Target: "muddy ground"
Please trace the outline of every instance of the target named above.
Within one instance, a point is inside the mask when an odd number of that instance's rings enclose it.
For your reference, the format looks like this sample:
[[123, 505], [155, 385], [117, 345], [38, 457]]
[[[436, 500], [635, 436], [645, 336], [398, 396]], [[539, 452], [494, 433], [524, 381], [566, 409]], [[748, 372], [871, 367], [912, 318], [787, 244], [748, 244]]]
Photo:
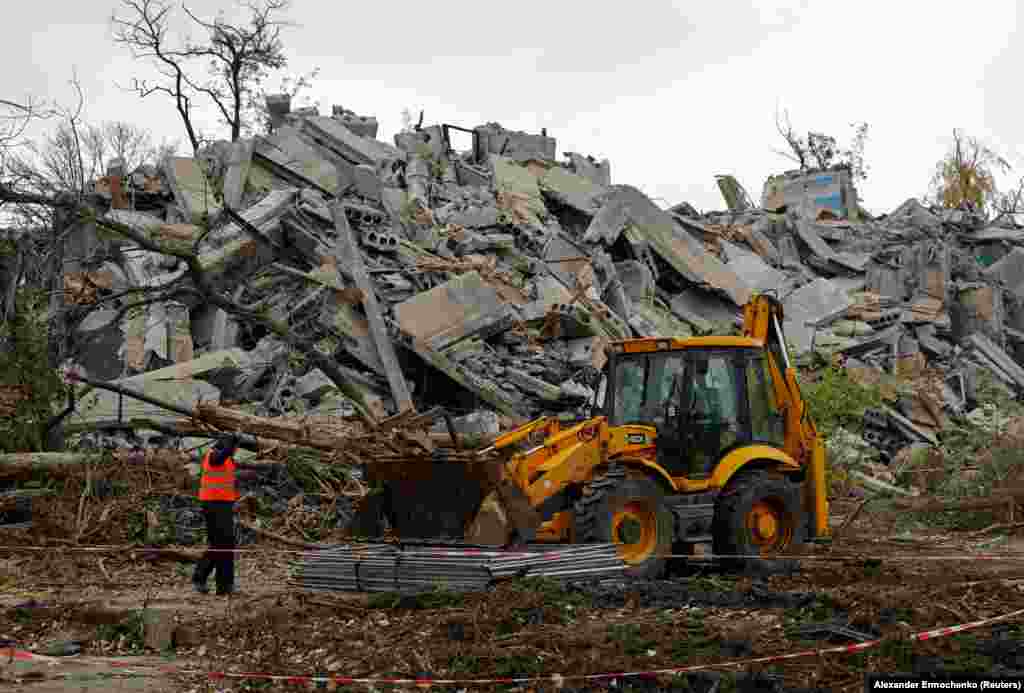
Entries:
[[[82, 649], [76, 657], [0, 669], [10, 690], [38, 691], [67, 690], [229, 691], [294, 689], [293, 683], [220, 680], [170, 670], [257, 672], [298, 675], [328, 672], [357, 677], [476, 678], [565, 675], [564, 690], [599, 689], [603, 684], [570, 680], [571, 675], [648, 670], [771, 655], [856, 641], [853, 637], [799, 634], [797, 627], [836, 619], [866, 637], [890, 636], [985, 619], [1024, 608], [1024, 539], [997, 532], [977, 533], [928, 530], [880, 504], [866, 508], [831, 546], [813, 546], [794, 574], [753, 578], [679, 564], [667, 581], [568, 585], [525, 580], [500, 586], [487, 593], [397, 599], [391, 595], [300, 594], [286, 585], [288, 562], [297, 556], [278, 544], [258, 543], [238, 561], [240, 594], [229, 598], [193, 594], [189, 581], [191, 566], [174, 560], [147, 561], [145, 552], [85, 553], [54, 543], [51, 551], [5, 550], [0, 553], [0, 638], [32, 652], [58, 654], [73, 641]], [[1024, 670], [1024, 641], [1018, 623], [1009, 622], [931, 641], [891, 643], [856, 654], [831, 654], [751, 667], [733, 671], [654, 680], [630, 679], [629, 685], [642, 690], [745, 690], [758, 679], [758, 690], [862, 690], [864, 672], [956, 670], [983, 673]], [[141, 612], [144, 608], [173, 629], [173, 650], [158, 652], [146, 647]], [[839, 527], [857, 503], [834, 502], [834, 526]], [[3, 545], [31, 544], [30, 529], [5, 535]], [[122, 665], [148, 655], [148, 666], [128, 675]], [[553, 683], [521, 686], [522, 690], [553, 690]], [[969, 558], [999, 553], [1000, 560]], [[458, 688], [487, 689], [483, 684]]]

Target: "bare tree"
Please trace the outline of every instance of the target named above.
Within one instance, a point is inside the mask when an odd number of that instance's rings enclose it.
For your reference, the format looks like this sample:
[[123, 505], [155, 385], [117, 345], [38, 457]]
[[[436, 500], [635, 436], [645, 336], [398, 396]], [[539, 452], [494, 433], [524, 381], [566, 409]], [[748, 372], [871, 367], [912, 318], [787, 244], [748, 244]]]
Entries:
[[776, 109], [776, 128], [787, 144], [788, 150], [775, 149], [776, 153], [797, 164], [802, 171], [807, 169], [810, 156], [809, 146], [806, 138], [802, 137], [795, 132], [789, 117], [788, 111], [784, 111], [782, 115]]
[[802, 172], [812, 168], [825, 169], [839, 167], [847, 168], [854, 180], [864, 180], [867, 175], [867, 166], [864, 154], [868, 133], [868, 123], [852, 123], [853, 133], [849, 146], [845, 149], [841, 147], [835, 137], [819, 132], [811, 131], [805, 136], [800, 134], [794, 129], [787, 110], [781, 114], [776, 110], [776, 130], [787, 144], [787, 149], [777, 149], [773, 151], [797, 164]]
[[[287, 63], [280, 37], [281, 28], [291, 25], [277, 17], [290, 6], [289, 0], [263, 0], [243, 4], [249, 12], [249, 24], [233, 24], [221, 16], [205, 21], [183, 5], [183, 9], [193, 26], [207, 34], [202, 41], [195, 42], [187, 38], [173, 42], [169, 37], [170, 5], [160, 0], [122, 0], [126, 13], [123, 17], [112, 15], [115, 42], [128, 46], [134, 57], [152, 61], [161, 77], [156, 82], [133, 79], [131, 87], [141, 98], [160, 93], [173, 100], [194, 151], [210, 140], [200, 132], [195, 121], [197, 105], [212, 105], [229, 129], [232, 142], [239, 139], [246, 130], [252, 93], [272, 70], [284, 68]], [[201, 76], [204, 65], [207, 75]]]

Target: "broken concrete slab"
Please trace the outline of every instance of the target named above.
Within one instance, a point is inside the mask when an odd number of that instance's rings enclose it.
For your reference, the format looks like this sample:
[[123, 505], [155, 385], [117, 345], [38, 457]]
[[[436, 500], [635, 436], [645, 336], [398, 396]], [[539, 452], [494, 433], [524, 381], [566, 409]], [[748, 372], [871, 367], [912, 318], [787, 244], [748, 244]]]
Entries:
[[593, 217], [583, 236], [584, 243], [603, 243], [607, 246], [613, 245], [618, 239], [629, 223], [627, 212], [628, 204], [626, 198], [614, 196], [604, 199], [600, 208]]
[[794, 230], [800, 239], [808, 248], [812, 255], [816, 256], [820, 260], [827, 262], [836, 260], [836, 256], [833, 250], [820, 236], [814, 224], [804, 219], [796, 219], [794, 226]]
[[547, 209], [544, 203], [537, 178], [530, 170], [507, 157], [493, 155], [489, 158], [493, 179], [494, 190], [497, 197], [498, 207], [510, 215], [514, 223], [540, 225], [542, 219], [547, 217]]
[[386, 375], [399, 414], [414, 409], [408, 386], [402, 374], [387, 327], [383, 319], [373, 283], [368, 275], [341, 202], [336, 202], [332, 209], [337, 237], [335, 255], [338, 265], [347, 264], [354, 278], [357, 287], [362, 293], [362, 305], [366, 314], [371, 334]]
[[998, 281], [1011, 292], [1022, 294], [1024, 289], [1024, 248], [1014, 247], [1008, 254], [1001, 259], [982, 271], [982, 275], [988, 279]]
[[852, 304], [850, 297], [840, 288], [827, 279], [819, 278], [795, 291], [787, 297], [784, 303], [784, 330], [787, 338], [792, 344], [797, 354], [805, 352], [811, 349], [815, 327], [822, 324], [829, 319], [842, 315]]
[[375, 168], [385, 162], [401, 158], [400, 151], [384, 142], [358, 135], [340, 122], [328, 117], [317, 116], [303, 119], [300, 131], [307, 135], [352, 165], [369, 164]]
[[671, 337], [686, 338], [694, 335], [688, 325], [652, 300], [634, 301], [632, 312], [628, 318], [628, 322], [639, 337]]
[[958, 340], [977, 331], [983, 332], [997, 343], [1003, 343], [1004, 306], [1002, 290], [983, 284], [971, 284], [961, 286], [957, 298], [957, 304], [952, 307], [953, 336]]
[[[290, 182], [305, 186], [311, 186], [331, 196], [339, 190], [339, 176], [335, 163], [326, 157], [318, 147], [300, 135], [299, 131], [292, 127], [282, 127], [271, 136], [254, 138], [253, 156], [267, 164], [272, 172], [283, 177]], [[255, 165], [249, 175], [257, 173]]]
[[202, 160], [193, 158], [177, 157], [169, 157], [164, 163], [164, 173], [179, 205], [191, 223], [199, 223], [204, 217], [213, 218], [221, 212], [221, 206], [216, 197], [216, 192], [211, 180], [207, 177]]
[[569, 160], [570, 167], [576, 174], [584, 177], [598, 185], [607, 187], [611, 184], [610, 163], [606, 158], [599, 162], [590, 156], [583, 156], [574, 152], [566, 152], [565, 155]]
[[607, 338], [597, 336], [566, 340], [569, 364], [575, 368], [591, 368], [600, 371], [608, 361], [607, 348], [610, 342]]
[[560, 166], [553, 166], [539, 178], [539, 185], [542, 192], [559, 203], [591, 216], [595, 215], [599, 208], [598, 200], [606, 192], [606, 188], [596, 184], [587, 178], [568, 171]]
[[663, 259], [685, 279], [709, 290], [720, 292], [738, 306], [745, 304], [750, 297], [750, 290], [731, 269], [707, 251], [703, 244], [679, 229], [672, 217], [658, 207], [638, 189], [630, 186], [614, 186], [615, 196], [625, 201], [628, 217], [635, 227], [636, 232], [650, 244], [651, 249]]
[[653, 275], [648, 267], [643, 263], [633, 260], [629, 260], [613, 264], [618, 279], [621, 283], [627, 295], [634, 301], [651, 301], [655, 294], [655, 284]]
[[772, 267], [757, 254], [746, 250], [723, 239], [721, 244], [727, 258], [727, 265], [755, 292], [765, 292], [771, 290], [780, 290], [789, 278], [786, 274]]
[[235, 142], [231, 145], [226, 163], [226, 168], [223, 181], [223, 202], [226, 207], [233, 209], [237, 209], [241, 203], [251, 163], [254, 143], [251, 139], [243, 139]]
[[505, 373], [509, 380], [525, 393], [531, 396], [537, 397], [548, 402], [558, 402], [562, 397], [562, 392], [559, 387], [546, 382], [527, 373], [513, 368], [506, 368]]
[[551, 272], [567, 287], [573, 290], [576, 286], [577, 280], [591, 263], [587, 252], [560, 234], [555, 234], [544, 247], [541, 256]]
[[[133, 398], [102, 390], [93, 390], [79, 398], [76, 410], [68, 416], [67, 425], [92, 426], [97, 424], [126, 423], [136, 419], [144, 419], [160, 423], [169, 423], [180, 419], [181, 415]], [[220, 400], [220, 390], [209, 383], [192, 379], [155, 379], [147, 373], [118, 380], [112, 383], [126, 387], [160, 401], [185, 409], [193, 409], [200, 402], [217, 404]]]
[[489, 155], [502, 155], [517, 161], [525, 161], [537, 158], [548, 161], [554, 161], [556, 157], [556, 140], [543, 134], [536, 135], [523, 132], [506, 130], [498, 123], [490, 123], [475, 128], [475, 154], [477, 162], [485, 162]]
[[967, 344], [979, 353], [984, 356], [986, 360], [995, 366], [1007, 378], [1019, 388], [1024, 388], [1024, 369], [1018, 364], [997, 344], [982, 333], [974, 333], [966, 339]]
[[511, 325], [512, 313], [501, 299], [497, 291], [474, 270], [463, 274], [448, 281], [443, 284], [396, 305], [394, 311], [399, 328], [415, 340], [423, 342], [432, 351], [440, 351], [468, 337], [491, 334], [506, 329]]
[[344, 108], [340, 105], [332, 105], [332, 113], [331, 118], [339, 122], [354, 133], [359, 136], [370, 139], [376, 138], [379, 128], [379, 124], [376, 118], [372, 116], [361, 116], [350, 110]]
[[698, 335], [706, 335], [719, 331], [723, 325], [735, 326], [741, 319], [740, 311], [734, 306], [716, 296], [694, 289], [689, 289], [672, 296], [669, 302], [672, 312], [683, 321], [690, 325]]

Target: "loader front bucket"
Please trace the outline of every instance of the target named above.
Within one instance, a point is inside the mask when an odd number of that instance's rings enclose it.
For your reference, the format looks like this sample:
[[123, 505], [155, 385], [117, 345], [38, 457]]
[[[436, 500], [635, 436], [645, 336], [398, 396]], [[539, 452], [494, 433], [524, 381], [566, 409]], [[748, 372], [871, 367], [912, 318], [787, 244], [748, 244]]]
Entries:
[[531, 505], [528, 498], [518, 486], [507, 480], [502, 480], [484, 500], [476, 516], [467, 529], [466, 538], [470, 543], [499, 546], [527, 543], [535, 539], [537, 530], [542, 522], [542, 517]]
[[[495, 459], [474, 462], [442, 461], [427, 458], [367, 465], [366, 476], [371, 485], [383, 484], [384, 490], [377, 502], [364, 504], [372, 512], [381, 512], [388, 520], [398, 538], [459, 540], [492, 545], [504, 545], [512, 541], [526, 541], [533, 536], [540, 522], [522, 491], [503, 476], [503, 460]], [[365, 518], [356, 518], [352, 526], [366, 525]]]

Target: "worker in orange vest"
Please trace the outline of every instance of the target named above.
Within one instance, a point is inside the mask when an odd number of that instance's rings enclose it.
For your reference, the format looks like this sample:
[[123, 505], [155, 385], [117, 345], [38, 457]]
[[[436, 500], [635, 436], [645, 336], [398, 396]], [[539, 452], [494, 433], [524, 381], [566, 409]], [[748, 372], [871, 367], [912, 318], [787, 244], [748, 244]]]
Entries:
[[235, 532], [234, 505], [239, 496], [236, 481], [239, 476], [248, 477], [252, 472], [239, 473], [239, 466], [233, 459], [239, 443], [237, 436], [229, 435], [218, 440], [212, 449], [202, 458], [199, 497], [205, 516], [209, 547], [197, 564], [193, 577], [194, 588], [201, 593], [209, 593], [207, 582], [211, 574], [215, 572], [216, 594], [227, 595], [235, 592], [234, 577]]

